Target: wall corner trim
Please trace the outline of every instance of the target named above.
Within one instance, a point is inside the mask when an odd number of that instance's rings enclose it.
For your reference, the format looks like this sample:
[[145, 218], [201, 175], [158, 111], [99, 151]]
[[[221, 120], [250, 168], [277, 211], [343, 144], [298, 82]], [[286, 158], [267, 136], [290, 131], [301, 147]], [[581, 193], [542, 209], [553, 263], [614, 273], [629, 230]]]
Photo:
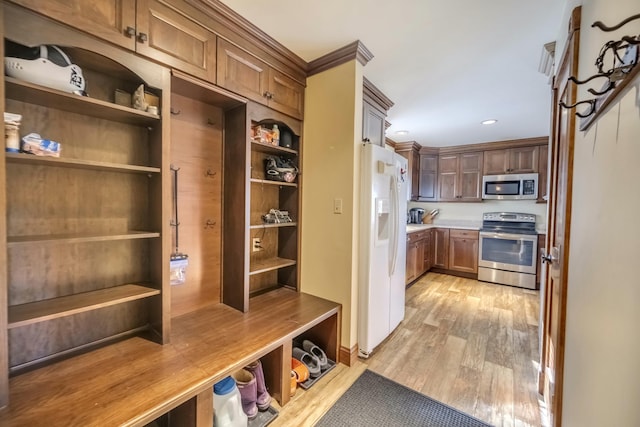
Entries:
[[363, 65], [366, 65], [373, 57], [373, 55], [360, 40], [357, 40], [345, 46], [309, 62], [307, 69], [307, 76], [310, 76], [338, 66], [355, 59]]

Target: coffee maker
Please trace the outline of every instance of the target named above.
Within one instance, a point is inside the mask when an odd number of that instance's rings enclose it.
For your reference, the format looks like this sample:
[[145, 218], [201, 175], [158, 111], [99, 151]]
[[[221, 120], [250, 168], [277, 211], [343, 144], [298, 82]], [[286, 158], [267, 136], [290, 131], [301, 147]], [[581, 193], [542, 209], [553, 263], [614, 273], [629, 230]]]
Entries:
[[420, 224], [423, 222], [423, 218], [425, 211], [424, 209], [420, 208], [410, 208], [409, 213], [410, 223], [416, 224]]

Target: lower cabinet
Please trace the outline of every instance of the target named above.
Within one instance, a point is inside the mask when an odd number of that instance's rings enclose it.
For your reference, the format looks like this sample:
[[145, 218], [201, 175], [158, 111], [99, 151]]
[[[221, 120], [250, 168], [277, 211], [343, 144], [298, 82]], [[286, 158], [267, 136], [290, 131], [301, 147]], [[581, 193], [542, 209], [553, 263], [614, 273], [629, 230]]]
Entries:
[[450, 230], [442, 228], [433, 229], [433, 267], [444, 269], [449, 269], [449, 238]]
[[451, 229], [449, 237], [449, 270], [478, 274], [478, 247], [479, 235], [478, 231], [470, 230], [465, 230]]

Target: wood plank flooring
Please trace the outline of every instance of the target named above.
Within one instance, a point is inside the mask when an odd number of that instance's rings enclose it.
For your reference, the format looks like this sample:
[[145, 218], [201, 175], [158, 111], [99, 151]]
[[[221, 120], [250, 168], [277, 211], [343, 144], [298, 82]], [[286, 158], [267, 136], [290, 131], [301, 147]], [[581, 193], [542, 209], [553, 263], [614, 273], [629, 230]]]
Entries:
[[434, 273], [429, 273], [407, 290], [405, 319], [392, 334], [377, 348], [368, 360], [359, 359], [352, 368], [340, 364], [324, 378], [307, 391], [299, 389], [286, 408], [279, 408], [280, 414], [271, 426], [312, 426], [334, 403], [365, 369], [369, 369], [496, 426], [526, 426], [537, 427], [542, 425], [537, 390], [539, 292]]

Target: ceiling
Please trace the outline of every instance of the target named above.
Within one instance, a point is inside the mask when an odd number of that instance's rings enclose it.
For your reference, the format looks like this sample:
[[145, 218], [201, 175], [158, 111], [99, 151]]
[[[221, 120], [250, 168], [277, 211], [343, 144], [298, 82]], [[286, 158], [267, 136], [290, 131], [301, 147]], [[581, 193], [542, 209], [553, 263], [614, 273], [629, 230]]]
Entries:
[[[424, 146], [446, 146], [543, 136], [549, 134], [550, 100], [549, 78], [538, 70], [544, 44], [555, 40], [559, 33], [565, 1], [561, 0], [516, 1], [512, 0], [396, 0], [392, 1], [372, 0], [262, 0], [221, 0], [228, 6], [286, 47], [308, 62], [359, 39], [375, 56], [364, 68], [364, 75], [395, 104], [386, 118], [391, 123], [386, 136], [397, 142], [415, 141]], [[495, 125], [480, 125], [484, 119], [498, 119]], [[395, 133], [400, 130], [410, 131], [402, 137]]]

